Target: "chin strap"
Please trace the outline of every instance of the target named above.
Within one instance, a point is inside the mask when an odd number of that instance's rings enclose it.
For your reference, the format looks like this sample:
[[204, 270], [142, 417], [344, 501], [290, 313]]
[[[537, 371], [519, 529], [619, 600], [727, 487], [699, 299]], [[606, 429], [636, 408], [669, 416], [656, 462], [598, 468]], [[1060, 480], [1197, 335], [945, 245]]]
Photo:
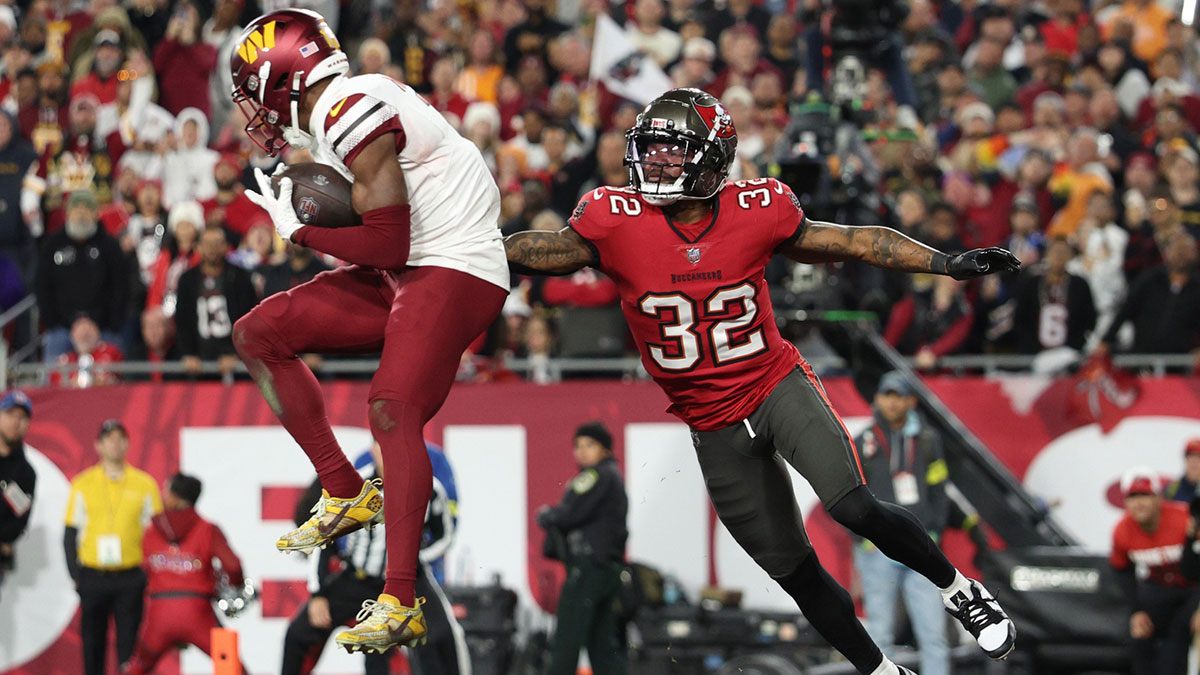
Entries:
[[312, 144], [312, 136], [298, 127], [299, 113], [299, 104], [302, 92], [301, 87], [304, 71], [297, 71], [294, 75], [290, 95], [290, 125], [283, 130], [284, 139], [291, 146], [298, 149], [309, 149]]

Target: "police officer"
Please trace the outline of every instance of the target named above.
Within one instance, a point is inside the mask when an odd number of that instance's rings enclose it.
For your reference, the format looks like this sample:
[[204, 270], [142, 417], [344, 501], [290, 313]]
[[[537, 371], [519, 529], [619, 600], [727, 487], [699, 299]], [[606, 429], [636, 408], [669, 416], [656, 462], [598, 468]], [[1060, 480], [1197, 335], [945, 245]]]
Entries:
[[559, 506], [539, 509], [537, 521], [551, 539], [560, 533], [566, 540], [562, 557], [567, 569], [567, 578], [560, 592], [556, 629], [552, 645], [548, 675], [573, 675], [576, 671], [580, 648], [586, 646], [595, 675], [625, 674], [628, 670], [613, 604], [619, 591], [623, 556], [628, 533], [626, 527], [628, 500], [620, 470], [612, 454], [612, 436], [601, 423], [590, 423], [577, 428], [574, 439], [574, 456], [581, 470], [570, 482]]

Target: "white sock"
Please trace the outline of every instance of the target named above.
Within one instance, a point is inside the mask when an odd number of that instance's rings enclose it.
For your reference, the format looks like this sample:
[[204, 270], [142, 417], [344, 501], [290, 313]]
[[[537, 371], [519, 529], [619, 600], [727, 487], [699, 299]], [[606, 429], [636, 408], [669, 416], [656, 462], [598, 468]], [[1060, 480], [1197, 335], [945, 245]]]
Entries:
[[900, 672], [896, 665], [885, 656], [884, 656], [880, 665], [869, 674], [872, 675], [900, 675]]
[[943, 600], [946, 601], [951, 597], [960, 591], [969, 596], [970, 592], [970, 585], [969, 580], [957, 570], [955, 570], [955, 578], [949, 587], [940, 589]]

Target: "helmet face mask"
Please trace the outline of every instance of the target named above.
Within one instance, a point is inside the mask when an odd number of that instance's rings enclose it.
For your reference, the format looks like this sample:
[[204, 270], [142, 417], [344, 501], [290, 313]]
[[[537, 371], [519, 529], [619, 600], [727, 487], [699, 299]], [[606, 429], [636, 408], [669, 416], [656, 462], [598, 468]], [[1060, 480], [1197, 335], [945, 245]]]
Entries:
[[627, 145], [625, 162], [629, 169], [630, 184], [648, 203], [665, 206], [680, 199], [706, 199], [716, 194], [725, 182], [736, 151], [737, 135], [731, 118], [715, 97], [697, 89], [675, 89], [651, 102], [638, 116], [635, 125], [626, 133]]
[[320, 14], [307, 10], [286, 9], [271, 13], [258, 18], [247, 27], [240, 37], [230, 63], [233, 83], [232, 97], [248, 120], [245, 130], [252, 141], [270, 155], [275, 156], [293, 140], [305, 135], [299, 127], [299, 104], [304, 93], [310, 86], [327, 77], [345, 74], [348, 70], [348, 60], [336, 38]]

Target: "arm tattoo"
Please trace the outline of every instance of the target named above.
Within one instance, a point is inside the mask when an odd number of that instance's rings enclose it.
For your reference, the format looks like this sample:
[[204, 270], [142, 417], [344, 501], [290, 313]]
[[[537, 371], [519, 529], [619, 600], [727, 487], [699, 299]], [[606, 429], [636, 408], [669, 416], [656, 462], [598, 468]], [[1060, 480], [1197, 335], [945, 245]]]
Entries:
[[813, 221], [801, 237], [783, 252], [791, 258], [803, 262], [829, 262], [859, 260], [878, 267], [908, 272], [930, 272], [938, 274], [945, 274], [947, 256], [890, 228], [874, 226], [849, 226]]
[[504, 241], [510, 270], [516, 273], [532, 275], [568, 275], [588, 265], [595, 265], [597, 260], [592, 247], [572, 230], [566, 229], [557, 232], [541, 231], [527, 231], [507, 236]]
[[884, 227], [852, 227], [852, 236], [861, 252], [860, 259], [878, 267], [909, 272], [930, 272], [942, 274], [946, 271], [946, 256], [933, 249], [918, 242], [893, 229]]

